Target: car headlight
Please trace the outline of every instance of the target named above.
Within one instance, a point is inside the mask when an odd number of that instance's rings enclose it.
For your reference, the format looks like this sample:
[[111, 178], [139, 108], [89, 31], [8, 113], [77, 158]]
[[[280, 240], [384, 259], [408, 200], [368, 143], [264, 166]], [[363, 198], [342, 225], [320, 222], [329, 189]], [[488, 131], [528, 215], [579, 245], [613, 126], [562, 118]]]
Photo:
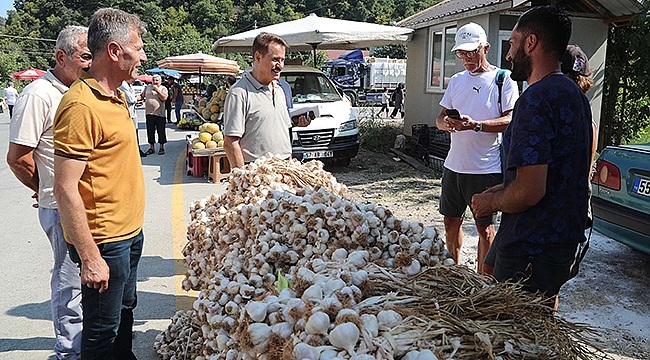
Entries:
[[339, 129], [340, 132], [352, 130], [356, 128], [357, 128], [357, 121], [355, 120], [351, 120], [353, 121], [349, 121], [342, 123]]

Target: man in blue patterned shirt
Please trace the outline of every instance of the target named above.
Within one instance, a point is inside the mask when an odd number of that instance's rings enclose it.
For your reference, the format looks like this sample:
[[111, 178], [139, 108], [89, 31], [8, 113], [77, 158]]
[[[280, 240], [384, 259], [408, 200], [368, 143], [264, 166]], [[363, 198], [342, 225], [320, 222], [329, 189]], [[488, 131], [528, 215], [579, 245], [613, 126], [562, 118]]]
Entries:
[[587, 213], [588, 173], [592, 132], [590, 104], [577, 85], [560, 72], [560, 60], [571, 36], [571, 21], [566, 14], [551, 6], [541, 6], [530, 9], [519, 18], [510, 37], [511, 46], [507, 56], [513, 65], [511, 78], [517, 81], [526, 80], [529, 86], [521, 95], [514, 108], [512, 121], [504, 134], [505, 166], [504, 184], [496, 186], [472, 197], [472, 206], [478, 217], [502, 211], [502, 221], [494, 241], [494, 276], [499, 281], [524, 280], [524, 289], [533, 292], [539, 291], [554, 299], [561, 287], [570, 278], [572, 270], [577, 264], [579, 244], [585, 241], [584, 229]]

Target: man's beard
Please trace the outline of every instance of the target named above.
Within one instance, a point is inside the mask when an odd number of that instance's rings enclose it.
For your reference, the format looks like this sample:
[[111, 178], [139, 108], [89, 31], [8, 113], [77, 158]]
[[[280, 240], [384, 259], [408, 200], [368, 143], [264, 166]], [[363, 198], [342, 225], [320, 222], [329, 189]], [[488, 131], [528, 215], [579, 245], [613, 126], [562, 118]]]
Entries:
[[519, 48], [514, 55], [511, 60], [512, 66], [511, 79], [515, 81], [527, 81], [532, 71], [532, 66], [530, 57], [524, 53], [523, 49]]

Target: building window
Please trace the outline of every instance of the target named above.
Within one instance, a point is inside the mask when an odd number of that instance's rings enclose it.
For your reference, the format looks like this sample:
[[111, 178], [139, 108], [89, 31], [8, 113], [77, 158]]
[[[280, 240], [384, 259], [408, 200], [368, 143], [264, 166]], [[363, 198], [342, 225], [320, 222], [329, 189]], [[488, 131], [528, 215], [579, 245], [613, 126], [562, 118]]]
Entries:
[[455, 57], [450, 51], [455, 42], [456, 26], [448, 26], [441, 28], [429, 29], [429, 45], [428, 76], [427, 91], [438, 91], [446, 89], [450, 78], [455, 73]]

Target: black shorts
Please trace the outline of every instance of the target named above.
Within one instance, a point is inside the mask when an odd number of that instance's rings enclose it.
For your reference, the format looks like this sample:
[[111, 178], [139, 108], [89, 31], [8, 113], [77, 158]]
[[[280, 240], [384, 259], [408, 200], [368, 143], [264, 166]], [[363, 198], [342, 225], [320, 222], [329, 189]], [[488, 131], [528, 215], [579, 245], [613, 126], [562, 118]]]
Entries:
[[[494, 254], [494, 277], [501, 282], [510, 280], [523, 281], [523, 289], [530, 292], [540, 292], [549, 297], [557, 295], [561, 286], [576, 275], [578, 267], [586, 251], [582, 243], [571, 247], [548, 249], [539, 255], [531, 256], [511, 256], [499, 250], [495, 246], [491, 246], [489, 253]], [[489, 265], [487, 260], [491, 256], [487, 255], [485, 263]]]
[[[474, 216], [471, 206], [471, 199], [473, 195], [480, 193], [491, 187], [502, 183], [502, 176], [500, 173], [490, 174], [460, 174], [445, 168], [443, 169], [442, 188], [439, 209], [440, 213], [445, 216], [458, 218], [463, 216], [468, 206]], [[494, 223], [496, 214], [479, 218], [474, 217], [475, 222], [483, 226], [487, 226]]]

